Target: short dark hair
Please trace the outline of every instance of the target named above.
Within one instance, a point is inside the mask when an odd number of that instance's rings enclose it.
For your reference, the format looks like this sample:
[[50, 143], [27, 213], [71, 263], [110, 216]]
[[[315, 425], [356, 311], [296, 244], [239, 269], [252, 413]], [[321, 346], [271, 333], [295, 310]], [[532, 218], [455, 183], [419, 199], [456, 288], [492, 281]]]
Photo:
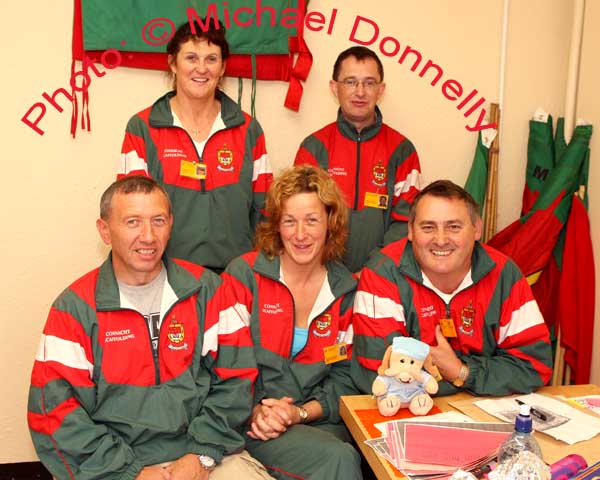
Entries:
[[349, 57], [355, 57], [357, 61], [363, 61], [370, 58], [376, 62], [378, 71], [380, 77], [379, 82], [384, 81], [384, 69], [381, 61], [375, 52], [363, 46], [354, 46], [345, 50], [339, 54], [334, 64], [332, 78], [337, 81], [340, 73], [342, 61]]
[[475, 199], [463, 188], [449, 180], [444, 179], [435, 181], [430, 184], [418, 193], [410, 206], [409, 213], [409, 223], [413, 226], [416, 215], [416, 209], [419, 202], [422, 198], [428, 195], [436, 197], [440, 197], [450, 199], [462, 200], [466, 204], [473, 226], [480, 219], [479, 206]]
[[[215, 28], [215, 22], [209, 18], [208, 21], [204, 18], [200, 19], [200, 22], [207, 26], [206, 31], [203, 30], [198, 21], [194, 20], [190, 22], [189, 21], [179, 26], [174, 35], [168, 43], [166, 50], [168, 54], [174, 57], [180, 52], [181, 45], [191, 39], [198, 40], [207, 40], [209, 44], [214, 44], [221, 48], [221, 59], [225, 60], [229, 57], [230, 53], [229, 45], [226, 39], [226, 31], [222, 22], [218, 19], [218, 28]], [[194, 34], [191, 27], [192, 22], [196, 33]]]
[[172, 211], [172, 205], [169, 197], [165, 189], [152, 178], [141, 175], [133, 175], [124, 177], [112, 183], [103, 193], [100, 202], [100, 218], [106, 221], [110, 216], [112, 205], [112, 200], [115, 194], [122, 194], [141, 193], [148, 194], [156, 190], [160, 191], [167, 199], [170, 215]]

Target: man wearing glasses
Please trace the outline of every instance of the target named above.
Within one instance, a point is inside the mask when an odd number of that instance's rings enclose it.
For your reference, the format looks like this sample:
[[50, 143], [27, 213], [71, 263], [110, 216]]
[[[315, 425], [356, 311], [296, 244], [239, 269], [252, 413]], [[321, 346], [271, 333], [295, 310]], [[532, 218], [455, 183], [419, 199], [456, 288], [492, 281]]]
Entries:
[[420, 182], [420, 166], [417, 153], [412, 143], [400, 133], [383, 123], [381, 110], [376, 106], [385, 89], [383, 66], [375, 52], [363, 46], [354, 46], [342, 52], [335, 62], [330, 87], [340, 106], [337, 120], [307, 137], [301, 144], [294, 163], [298, 165], [307, 164], [317, 165], [325, 169], [341, 188], [351, 211], [350, 234], [347, 241], [344, 262], [351, 271], [358, 272], [366, 262], [371, 251], [407, 236], [408, 209], [419, 190]]

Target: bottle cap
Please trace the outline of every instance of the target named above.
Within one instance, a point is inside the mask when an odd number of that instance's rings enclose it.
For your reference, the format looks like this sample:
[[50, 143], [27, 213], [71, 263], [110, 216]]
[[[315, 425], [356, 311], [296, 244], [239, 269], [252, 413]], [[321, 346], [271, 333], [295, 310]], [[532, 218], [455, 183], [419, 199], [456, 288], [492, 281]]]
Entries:
[[530, 413], [530, 406], [526, 404], [521, 404], [519, 414], [516, 418], [515, 423], [515, 430], [519, 432], [528, 433], [532, 431], [532, 419]]

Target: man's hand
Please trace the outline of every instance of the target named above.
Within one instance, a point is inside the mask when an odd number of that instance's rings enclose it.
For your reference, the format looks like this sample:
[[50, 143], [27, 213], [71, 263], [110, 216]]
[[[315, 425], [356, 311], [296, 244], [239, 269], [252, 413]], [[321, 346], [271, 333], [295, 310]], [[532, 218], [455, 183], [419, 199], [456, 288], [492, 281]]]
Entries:
[[432, 358], [433, 364], [437, 366], [441, 374], [446, 380], [451, 381], [455, 380], [459, 376], [462, 365], [462, 361], [457, 356], [445, 337], [442, 335], [440, 326], [437, 324], [435, 332], [437, 346], [430, 347], [430, 353]]
[[286, 431], [288, 426], [301, 422], [300, 421], [298, 409], [293, 404], [293, 399], [289, 397], [283, 397], [280, 399], [270, 398], [264, 399], [254, 407], [251, 417], [250, 425], [251, 429], [247, 433], [251, 438], [258, 439], [265, 441], [271, 439], [276, 438]]
[[170, 480], [207, 480], [209, 477], [209, 472], [201, 466], [198, 455], [189, 453], [183, 456], [169, 465], [166, 469], [171, 474]]
[[159, 466], [151, 466], [149, 467], [144, 467], [140, 472], [135, 478], [135, 480], [171, 480], [174, 478], [170, 475], [172, 474], [164, 468]]

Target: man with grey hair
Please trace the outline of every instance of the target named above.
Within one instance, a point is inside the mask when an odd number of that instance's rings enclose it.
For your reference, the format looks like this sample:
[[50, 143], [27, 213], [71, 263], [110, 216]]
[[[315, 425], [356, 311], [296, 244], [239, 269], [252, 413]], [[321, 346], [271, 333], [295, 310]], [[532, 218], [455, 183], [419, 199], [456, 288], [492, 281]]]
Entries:
[[480, 242], [482, 225], [477, 203], [463, 188], [447, 180], [439, 180], [429, 185], [416, 196], [409, 212], [408, 238], [392, 243], [370, 258], [360, 279], [354, 305], [354, 338], [353, 377], [363, 391], [369, 391], [386, 348], [396, 336], [411, 336], [431, 345], [431, 360], [439, 368], [440, 394], [448, 394], [465, 389], [480, 395], [504, 395], [516, 392], [528, 392], [547, 383], [551, 374], [551, 351], [548, 331], [528, 283], [514, 263], [500, 252]]
[[244, 478], [270, 478], [260, 464], [242, 451], [244, 442], [240, 432], [251, 410], [252, 386], [257, 374], [247, 326], [228, 315], [227, 302], [218, 276], [198, 265], [167, 258], [164, 254], [173, 221], [169, 199], [164, 189], [151, 178], [131, 175], [114, 183], [102, 195], [100, 217], [96, 223], [101, 239], [113, 249], [105, 262], [73, 283], [54, 302], [47, 320], [33, 368], [28, 407], [28, 421], [33, 442], [40, 459], [56, 478], [163, 480], [202, 480], [238, 476]]

